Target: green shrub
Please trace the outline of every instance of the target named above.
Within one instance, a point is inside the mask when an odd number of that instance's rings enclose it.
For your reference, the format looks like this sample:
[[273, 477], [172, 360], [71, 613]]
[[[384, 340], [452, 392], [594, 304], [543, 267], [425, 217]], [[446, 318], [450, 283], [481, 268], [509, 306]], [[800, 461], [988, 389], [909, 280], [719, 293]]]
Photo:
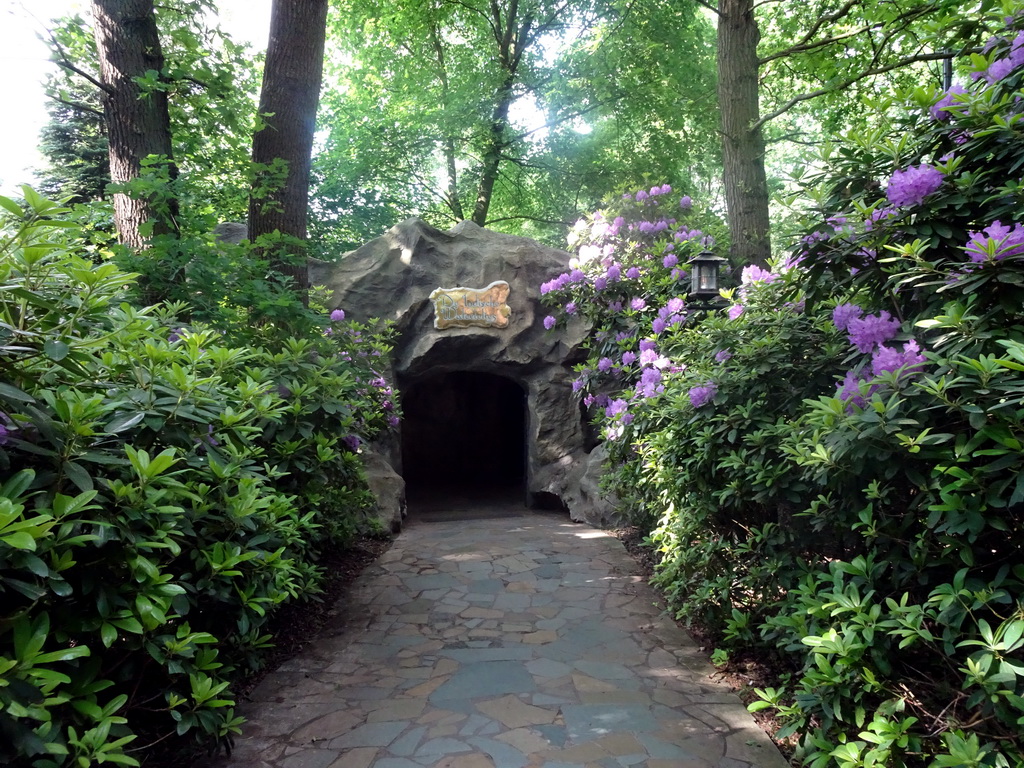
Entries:
[[265, 327], [252, 332], [264, 344], [233, 347], [219, 330], [177, 324], [182, 306], [134, 308], [124, 300], [134, 276], [76, 255], [76, 225], [62, 219], [65, 210], [25, 188], [26, 209], [0, 197], [7, 218], [0, 246], [0, 608], [0, 763], [38, 768], [108, 762], [138, 764], [130, 754], [175, 733], [212, 746], [228, 741], [242, 722], [234, 712], [233, 680], [261, 664], [261, 653], [272, 641], [266, 630], [269, 615], [284, 601], [315, 597], [321, 575], [317, 561], [323, 549], [340, 544], [366, 525], [367, 494], [355, 448], [386, 425], [388, 388], [370, 364], [387, 346], [379, 334], [337, 322], [296, 337]]
[[[807, 198], [817, 205], [792, 258], [769, 271], [748, 267], [728, 311], [699, 316], [664, 290], [663, 244], [632, 235], [636, 248], [600, 234], [610, 249], [547, 291], [553, 301], [569, 301], [597, 325], [597, 337], [579, 378], [616, 463], [610, 485], [640, 522], [657, 521], [650, 539], [661, 555], [656, 578], [683, 619], [700, 622], [719, 636], [721, 655], [754, 645], [778, 655], [791, 672], [774, 688], [761, 691], [753, 708], [771, 708], [783, 725], [780, 735], [799, 738], [798, 758], [813, 768], [877, 766], [1024, 766], [1024, 319], [1024, 202], [1019, 177], [1024, 164], [1024, 32], [1019, 31], [1020, 2], [1003, 9], [1012, 26], [964, 67], [978, 74], [960, 95], [922, 86], [901, 113], [896, 98], [878, 100], [877, 128], [826, 150]], [[620, 258], [640, 265], [637, 280], [617, 283], [619, 306], [605, 300], [607, 269]], [[620, 357], [647, 348], [647, 360]]]

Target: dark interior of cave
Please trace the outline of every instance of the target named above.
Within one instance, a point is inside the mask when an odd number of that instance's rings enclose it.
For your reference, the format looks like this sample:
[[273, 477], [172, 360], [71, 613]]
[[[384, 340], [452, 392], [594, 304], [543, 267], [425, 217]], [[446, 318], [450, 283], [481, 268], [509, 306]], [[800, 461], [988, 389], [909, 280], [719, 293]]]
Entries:
[[526, 429], [526, 399], [524, 390], [512, 380], [493, 374], [474, 372], [451, 372], [403, 382], [402, 464], [410, 511], [455, 503], [486, 502], [525, 503]]

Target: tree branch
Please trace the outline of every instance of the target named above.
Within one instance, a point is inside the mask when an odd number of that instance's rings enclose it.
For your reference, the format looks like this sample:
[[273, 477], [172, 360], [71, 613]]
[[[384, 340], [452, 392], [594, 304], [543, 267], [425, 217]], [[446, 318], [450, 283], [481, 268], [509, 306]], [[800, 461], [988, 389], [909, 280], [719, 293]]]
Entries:
[[941, 60], [949, 58], [954, 58], [973, 51], [973, 49], [956, 52], [947, 51], [938, 53], [922, 54], [906, 57], [886, 65], [865, 70], [833, 86], [819, 89], [796, 96], [774, 111], [763, 116], [749, 127], [751, 131], [759, 130], [763, 125], [787, 112], [799, 103], [833, 92], [844, 89], [866, 78], [891, 71], [913, 63]]
[[54, 61], [57, 65], [66, 70], [82, 77], [95, 87], [105, 93], [112, 93], [113, 89], [103, 83], [94, 76], [78, 67], [72, 63], [65, 50], [52, 33], [48, 33], [48, 38], [53, 49], [58, 58]]
[[97, 116], [102, 119], [105, 115], [102, 111], [80, 102], [75, 102], [55, 96], [49, 96], [52, 100], [80, 112], [86, 112]]
[[721, 17], [721, 12], [717, 7], [712, 5], [704, 0], [694, 0], [697, 4], [711, 11], [717, 15], [717, 16]]
[[[778, 59], [812, 51], [861, 35], [877, 27], [877, 23], [871, 22], [864, 24], [860, 28], [812, 42], [813, 34], [821, 28], [821, 23], [825, 20], [832, 21], [839, 18], [839, 12], [845, 10], [845, 16], [860, 0], [851, 0], [843, 8], [828, 16], [820, 18], [808, 33], [797, 43], [789, 47], [759, 58], [758, 64], [763, 65]], [[928, 8], [916, 6], [887, 23], [885, 39], [890, 39], [898, 32], [905, 30], [910, 23], [919, 17], [930, 12]]]

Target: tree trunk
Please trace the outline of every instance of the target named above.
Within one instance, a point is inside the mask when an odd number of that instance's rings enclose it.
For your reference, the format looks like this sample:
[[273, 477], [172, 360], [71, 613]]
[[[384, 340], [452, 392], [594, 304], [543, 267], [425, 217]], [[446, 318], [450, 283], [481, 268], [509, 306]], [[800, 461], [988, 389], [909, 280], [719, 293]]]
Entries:
[[721, 136], [724, 171], [723, 176], [731, 241], [730, 257], [734, 267], [749, 264], [765, 265], [770, 257], [769, 218], [769, 197], [765, 169], [765, 147], [761, 128], [750, 128], [759, 120], [758, 80], [759, 68], [757, 50], [760, 34], [753, 11], [753, 0], [720, 0], [719, 5], [717, 64]]
[[477, 195], [472, 221], [482, 227], [486, 225], [488, 212], [506, 143], [506, 136], [508, 129], [508, 114], [513, 98], [514, 72], [510, 74], [499, 90], [497, 103], [493, 112], [488, 145], [484, 155]]
[[[153, 0], [93, 0], [92, 8], [95, 36], [99, 57], [104, 116], [109, 142], [110, 179], [115, 185], [129, 182], [140, 175], [143, 160], [150, 155], [166, 157], [168, 175], [173, 179], [178, 175], [173, 160], [167, 93], [159, 88], [142, 88], [135, 78], [146, 78], [148, 72], [163, 73], [164, 61], [156, 24]], [[142, 226], [152, 220], [154, 235], [177, 233], [177, 207], [173, 196], [151, 194], [130, 196], [122, 191], [113, 195], [115, 223], [121, 243], [134, 248], [142, 248], [148, 243]]]
[[[259, 110], [264, 127], [255, 133], [253, 145], [254, 183], [250, 198], [248, 225], [250, 239], [255, 243], [263, 236], [274, 235], [275, 242], [256, 243], [269, 255], [273, 270], [292, 279], [292, 285], [306, 301], [308, 286], [305, 248], [312, 146], [322, 77], [328, 0], [273, 0], [270, 35], [264, 71]], [[275, 161], [285, 161], [284, 178], [280, 179], [273, 168]]]

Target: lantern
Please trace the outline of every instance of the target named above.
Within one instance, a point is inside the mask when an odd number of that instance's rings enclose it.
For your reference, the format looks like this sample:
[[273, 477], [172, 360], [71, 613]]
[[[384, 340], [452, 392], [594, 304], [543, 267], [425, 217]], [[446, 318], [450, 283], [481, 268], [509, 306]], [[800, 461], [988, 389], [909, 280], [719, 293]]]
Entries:
[[689, 299], [711, 300], [719, 296], [720, 270], [720, 265], [728, 260], [717, 256], [712, 251], [703, 251], [687, 263], [691, 269], [691, 285]]

